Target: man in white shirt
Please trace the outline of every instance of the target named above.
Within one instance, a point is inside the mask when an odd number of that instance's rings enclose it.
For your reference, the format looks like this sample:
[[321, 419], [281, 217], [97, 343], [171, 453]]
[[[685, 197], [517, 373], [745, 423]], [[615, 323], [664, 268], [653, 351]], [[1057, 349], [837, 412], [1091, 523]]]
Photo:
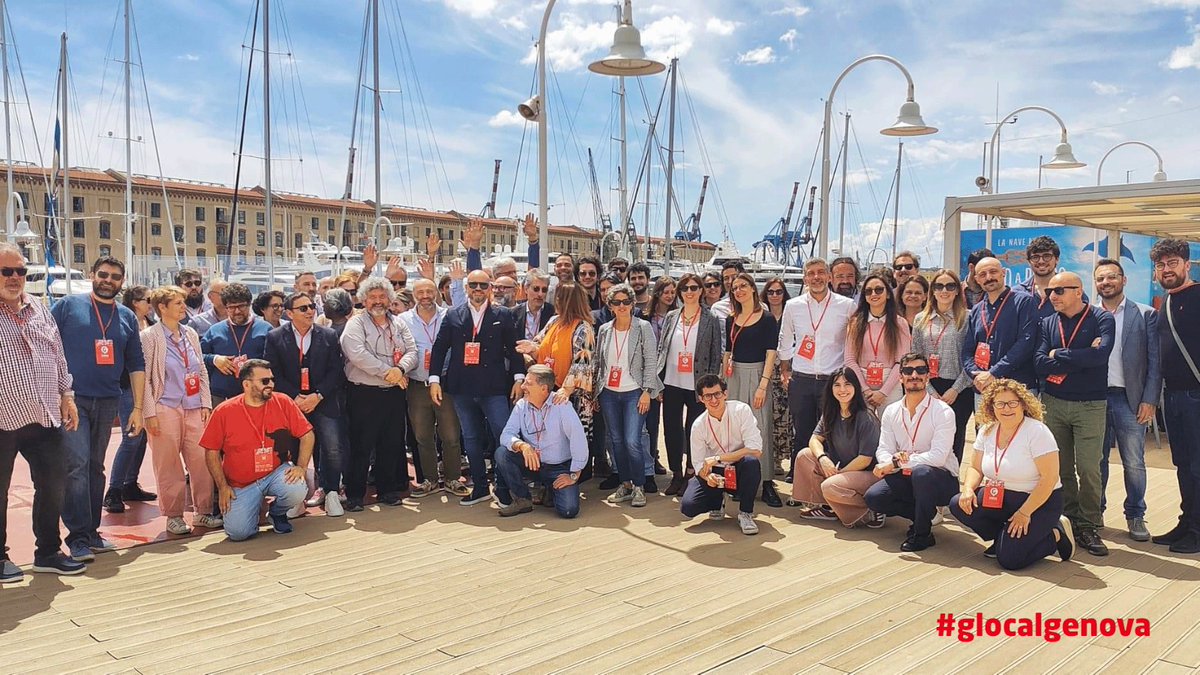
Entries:
[[738, 275], [745, 272], [744, 265], [740, 260], [729, 260], [723, 263], [721, 273], [724, 296], [719, 300], [709, 307], [709, 312], [723, 322], [732, 312], [732, 283]]
[[[786, 303], [781, 320], [777, 357], [781, 360], [782, 384], [787, 390], [794, 434], [791, 456], [794, 467], [796, 454], [807, 445], [818, 420], [825, 383], [832, 372], [844, 365], [847, 324], [855, 309], [854, 300], [830, 292], [828, 266], [822, 258], [808, 258], [804, 267], [806, 292]], [[792, 474], [790, 469], [786, 481], [791, 482]]]
[[917, 552], [936, 545], [930, 526], [938, 507], [947, 505], [958, 490], [958, 462], [953, 452], [953, 443], [956, 426], [953, 410], [941, 400], [927, 394], [929, 370], [926, 358], [918, 353], [908, 353], [900, 359], [901, 373], [905, 395], [903, 399], [888, 406], [882, 415], [879, 446], [876, 452], [877, 464], [873, 472], [882, 479], [867, 490], [865, 499], [871, 510], [891, 516], [900, 516], [913, 522], [900, 549], [906, 552]]
[[696, 383], [696, 391], [706, 408], [706, 413], [697, 419], [691, 429], [691, 453], [694, 466], [698, 467], [697, 472], [689, 481], [681, 500], [681, 511], [689, 519], [707, 511], [712, 520], [724, 519], [724, 504], [726, 491], [736, 491], [739, 507], [738, 522], [743, 533], [749, 535], [758, 534], [758, 527], [753, 518], [754, 503], [761, 480], [762, 437], [752, 410], [747, 403], [726, 400], [727, 385], [718, 375], [709, 373], [699, 378]]

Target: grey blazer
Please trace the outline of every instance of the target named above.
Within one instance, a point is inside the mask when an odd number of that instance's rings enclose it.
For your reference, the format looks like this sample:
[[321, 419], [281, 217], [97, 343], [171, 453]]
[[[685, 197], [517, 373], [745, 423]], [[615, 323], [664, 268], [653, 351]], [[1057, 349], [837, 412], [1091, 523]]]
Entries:
[[[630, 376], [643, 389], [648, 390], [653, 399], [660, 394], [663, 386], [658, 373], [653, 327], [646, 321], [633, 316], [628, 344], [630, 363]], [[593, 354], [594, 373], [593, 392], [597, 395], [606, 387], [609, 370], [607, 359], [608, 346], [614, 337], [613, 322], [609, 321], [599, 327]]]
[[[694, 373], [696, 380], [706, 374], [719, 374], [721, 366], [724, 340], [723, 335], [723, 321], [717, 318], [706, 307], [701, 307], [694, 361]], [[665, 376], [665, 371], [668, 364], [670, 342], [678, 324], [682, 309], [674, 309], [666, 315], [660, 333], [660, 339], [657, 347], [658, 373], [660, 379]]]
[[[1146, 403], [1157, 406], [1162, 386], [1159, 333], [1159, 314], [1153, 308], [1127, 299], [1122, 318], [1122, 335], [1121, 352], [1127, 400], [1132, 411], [1137, 412], [1139, 404]], [[1164, 323], [1163, 330], [1170, 330]]]

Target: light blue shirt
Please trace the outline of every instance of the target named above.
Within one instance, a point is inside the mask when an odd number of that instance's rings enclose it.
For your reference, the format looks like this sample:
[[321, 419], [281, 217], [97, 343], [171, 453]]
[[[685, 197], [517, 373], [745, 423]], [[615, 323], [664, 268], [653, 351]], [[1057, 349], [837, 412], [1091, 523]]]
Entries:
[[571, 403], [554, 404], [549, 398], [540, 409], [535, 408], [526, 398], [517, 402], [501, 434], [501, 445], [512, 450], [514, 442], [523, 441], [531, 445], [539, 451], [541, 462], [547, 464], [559, 464], [570, 461], [570, 472], [578, 472], [586, 465], [589, 457], [588, 443], [584, 429]]
[[[180, 338], [177, 342], [170, 329], [160, 323], [165, 336], [167, 347], [165, 356], [164, 389], [158, 405], [162, 407], [189, 410], [199, 409], [202, 405], [200, 392], [190, 396], [186, 395], [185, 378], [186, 373], [199, 373], [203, 365], [203, 356], [197, 353], [181, 329]], [[185, 352], [187, 356], [186, 367], [184, 360]]]
[[427, 324], [419, 315], [416, 308], [405, 311], [399, 315], [399, 319], [408, 326], [416, 343], [418, 352], [417, 365], [409, 374], [410, 379], [424, 382], [428, 380], [430, 373], [425, 366], [427, 355], [432, 353], [433, 345], [448, 309], [444, 307], [438, 307], [432, 321]]

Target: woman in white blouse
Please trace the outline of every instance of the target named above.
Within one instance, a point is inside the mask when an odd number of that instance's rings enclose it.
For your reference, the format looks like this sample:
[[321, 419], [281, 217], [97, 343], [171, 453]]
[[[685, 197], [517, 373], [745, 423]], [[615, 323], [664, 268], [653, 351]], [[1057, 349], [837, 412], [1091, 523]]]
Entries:
[[983, 540], [993, 542], [985, 551], [985, 555], [996, 559], [1003, 568], [1010, 570], [1022, 569], [1057, 551], [1064, 562], [1070, 558], [1074, 548], [1070, 523], [1063, 515], [1062, 485], [1059, 479], [1059, 453], [1054, 437], [1042, 422], [1043, 406], [1023, 385], [1013, 380], [999, 378], [984, 391], [978, 419], [983, 425], [977, 434], [972, 462], [966, 470], [963, 491], [951, 500], [950, 509], [957, 520], [978, 534]]

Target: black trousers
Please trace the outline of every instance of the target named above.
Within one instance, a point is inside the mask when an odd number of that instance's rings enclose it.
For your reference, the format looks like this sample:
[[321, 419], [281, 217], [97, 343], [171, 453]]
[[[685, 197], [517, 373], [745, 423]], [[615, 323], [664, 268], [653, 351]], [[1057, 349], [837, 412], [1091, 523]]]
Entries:
[[[974, 388], [968, 388], [960, 393], [951, 407], [955, 415], [956, 429], [954, 438], [953, 451], [961, 466], [965, 442], [966, 427], [974, 410]], [[943, 394], [953, 386], [954, 380], [939, 378], [929, 380], [931, 384], [939, 395]]]
[[954, 496], [949, 505], [950, 511], [958, 521], [972, 530], [985, 541], [995, 541], [997, 561], [1003, 568], [1010, 570], [1023, 569], [1057, 551], [1053, 530], [1063, 512], [1063, 501], [1062, 488], [1055, 489], [1044, 504], [1031, 514], [1028, 531], [1023, 537], [1013, 538], [1008, 533], [1008, 520], [1024, 505], [1030, 493], [1005, 490], [1002, 508], [995, 509], [982, 507], [983, 487], [976, 490], [976, 505], [969, 516], [959, 506], [959, 495]]
[[8, 558], [6, 545], [8, 494], [16, 456], [18, 452], [24, 457], [29, 466], [34, 489], [32, 523], [36, 541], [35, 560], [44, 559], [60, 552], [62, 543], [59, 524], [64, 495], [66, 468], [61, 429], [31, 424], [13, 431], [0, 431], [0, 492], [3, 496], [3, 502], [0, 506], [0, 561]]
[[[688, 480], [681, 501], [681, 513], [689, 518], [722, 508], [727, 490], [710, 486], [697, 475]], [[737, 476], [736, 498], [741, 512], [753, 514], [755, 501], [762, 478], [762, 468], [758, 459], [753, 457], [745, 457], [734, 464]]]
[[[788, 390], [788, 404], [792, 419], [794, 437], [791, 452], [792, 467], [798, 453], [808, 445], [819, 418], [824, 389], [828, 378], [818, 379], [792, 371]], [[789, 467], [789, 477], [793, 470]]]
[[[695, 421], [704, 413], [705, 407], [698, 399], [694, 391], [667, 384], [663, 389], [662, 414], [662, 425], [669, 467], [674, 474], [682, 475], [685, 462], [689, 470], [693, 469], [690, 450], [690, 430]], [[683, 420], [686, 409], [686, 421]]]
[[913, 522], [909, 532], [922, 537], [930, 534], [932, 519], [938, 507], [947, 505], [958, 491], [958, 479], [944, 468], [937, 468], [926, 465], [915, 465], [909, 477], [897, 472], [889, 474], [869, 488], [865, 495], [865, 500], [869, 508], [877, 513], [906, 518]]
[[348, 391], [350, 430], [350, 458], [344, 478], [347, 498], [362, 502], [365, 496], [367, 480], [372, 454], [375, 458], [375, 480], [377, 494], [381, 496], [407, 489], [409, 482], [406, 454], [407, 420], [406, 391], [398, 387], [387, 388], [350, 384]]

